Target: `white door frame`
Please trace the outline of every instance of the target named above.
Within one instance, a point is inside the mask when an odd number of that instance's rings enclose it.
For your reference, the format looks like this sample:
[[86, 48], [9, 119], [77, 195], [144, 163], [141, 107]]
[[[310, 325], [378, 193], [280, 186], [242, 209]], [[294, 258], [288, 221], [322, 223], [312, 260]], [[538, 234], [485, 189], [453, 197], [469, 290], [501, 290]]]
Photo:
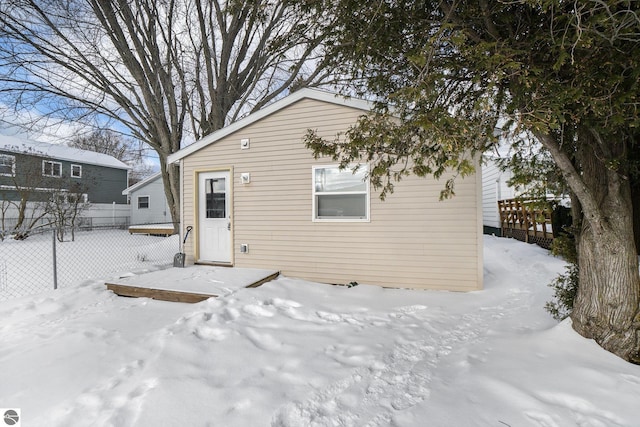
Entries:
[[[208, 263], [233, 264], [233, 237], [232, 228], [233, 174], [231, 169], [219, 169], [215, 170], [201, 171], [196, 172], [196, 204], [195, 208], [197, 219], [197, 262]], [[216, 179], [224, 178], [225, 182], [224, 217], [206, 218], [206, 207], [205, 180]]]

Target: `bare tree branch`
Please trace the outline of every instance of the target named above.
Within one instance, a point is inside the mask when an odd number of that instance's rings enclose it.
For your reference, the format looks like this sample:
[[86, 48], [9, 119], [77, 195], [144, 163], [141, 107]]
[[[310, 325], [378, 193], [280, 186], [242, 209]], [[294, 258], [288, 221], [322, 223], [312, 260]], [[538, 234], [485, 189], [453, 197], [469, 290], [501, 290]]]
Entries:
[[[326, 62], [316, 59], [331, 25], [321, 8], [310, 7], [308, 2], [254, 0], [246, 2], [214, 0], [86, 0], [5, 0], [0, 6], [0, 104], [58, 119], [94, 123], [101, 127], [107, 122], [118, 123], [117, 130], [135, 136], [156, 150], [163, 166], [168, 155], [195, 140], [266, 104], [297, 87], [324, 84], [331, 78]], [[164, 176], [168, 200], [174, 220], [179, 220], [178, 176], [171, 168]]]

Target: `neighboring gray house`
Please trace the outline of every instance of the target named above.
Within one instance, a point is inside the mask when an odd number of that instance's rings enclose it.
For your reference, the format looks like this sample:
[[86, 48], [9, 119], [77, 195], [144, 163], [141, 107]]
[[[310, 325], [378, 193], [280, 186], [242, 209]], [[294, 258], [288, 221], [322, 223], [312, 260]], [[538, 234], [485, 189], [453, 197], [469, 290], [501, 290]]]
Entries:
[[168, 205], [166, 199], [161, 173], [157, 173], [125, 189], [122, 194], [128, 197], [130, 204], [130, 224], [134, 225], [145, 224], [169, 223], [172, 221]]
[[74, 185], [83, 189], [90, 203], [107, 203], [126, 204], [126, 197], [122, 195], [122, 191], [127, 185], [128, 173], [131, 168], [126, 164], [111, 156], [56, 144], [28, 140], [13, 136], [0, 135], [0, 183], [5, 197], [10, 198], [16, 185], [34, 184], [38, 192], [45, 194], [48, 190], [63, 191]]
[[29, 204], [50, 199], [53, 195], [81, 194], [83, 198], [92, 207], [82, 215], [97, 218], [105, 218], [105, 222], [113, 222], [117, 218], [122, 222], [128, 222], [127, 198], [121, 193], [127, 186], [130, 167], [114, 157], [104, 154], [79, 149], [57, 144], [52, 144], [30, 140], [15, 136], [0, 135], [0, 201], [11, 202], [19, 201], [22, 194], [28, 193]]

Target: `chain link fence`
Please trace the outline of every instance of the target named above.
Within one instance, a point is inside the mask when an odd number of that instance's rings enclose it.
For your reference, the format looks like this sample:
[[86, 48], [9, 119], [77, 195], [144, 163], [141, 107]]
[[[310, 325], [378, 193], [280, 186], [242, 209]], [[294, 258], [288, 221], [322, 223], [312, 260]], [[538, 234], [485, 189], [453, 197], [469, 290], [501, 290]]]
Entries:
[[23, 240], [15, 240], [8, 233], [0, 243], [0, 301], [54, 289], [67, 287], [97, 280], [104, 280], [166, 268], [172, 266], [174, 254], [179, 250], [179, 235], [172, 235], [173, 224], [139, 225], [133, 226], [121, 225], [91, 225], [102, 222], [95, 220], [74, 229], [42, 229]]

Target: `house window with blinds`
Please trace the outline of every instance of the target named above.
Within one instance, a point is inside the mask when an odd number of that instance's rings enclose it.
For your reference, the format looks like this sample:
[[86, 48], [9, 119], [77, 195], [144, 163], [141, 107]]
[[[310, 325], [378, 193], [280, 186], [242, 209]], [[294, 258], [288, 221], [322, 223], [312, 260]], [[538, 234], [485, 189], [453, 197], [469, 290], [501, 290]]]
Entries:
[[341, 170], [337, 165], [330, 166], [313, 166], [313, 221], [369, 221], [369, 184], [367, 176], [368, 169], [367, 165], [361, 165], [354, 171], [352, 167]]
[[150, 203], [150, 196], [138, 196], [137, 200], [138, 202], [138, 209], [149, 209]]

